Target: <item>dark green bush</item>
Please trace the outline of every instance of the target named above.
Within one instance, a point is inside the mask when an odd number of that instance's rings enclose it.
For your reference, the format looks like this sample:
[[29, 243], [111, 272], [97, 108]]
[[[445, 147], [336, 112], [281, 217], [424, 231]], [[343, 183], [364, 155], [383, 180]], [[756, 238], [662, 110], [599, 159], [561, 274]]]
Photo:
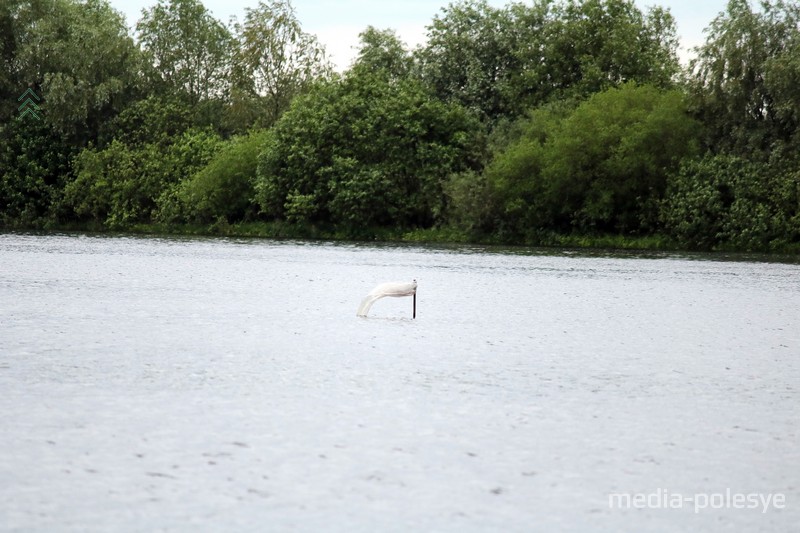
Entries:
[[229, 222], [241, 221], [255, 214], [256, 208], [253, 199], [258, 156], [268, 139], [270, 133], [262, 131], [255, 131], [247, 135], [233, 138], [223, 144], [207, 165], [180, 183], [176, 189], [177, 200], [181, 203], [181, 211], [187, 222], [208, 223], [223, 219]]
[[71, 178], [70, 160], [77, 149], [65, 141], [64, 137], [43, 122], [31, 118], [30, 120], [13, 119], [0, 126], [0, 226], [11, 227], [43, 227], [53, 222], [57, 216], [65, 185]]
[[700, 124], [688, 116], [681, 93], [631, 83], [595, 95], [572, 110], [564, 107], [547, 107], [536, 110], [518, 128], [521, 133], [498, 152], [486, 170], [493, 205], [495, 230], [520, 237], [544, 230], [634, 234], [642, 234], [655, 229], [658, 222], [658, 201], [663, 197], [668, 174], [678, 168], [683, 158], [697, 154]]
[[662, 207], [661, 216], [667, 232], [683, 246], [704, 249], [724, 248], [754, 251], [769, 251], [800, 242], [800, 172], [763, 163], [748, 161], [735, 156], [717, 155], [686, 162], [670, 181], [666, 197]]
[[442, 187], [448, 175], [470, 167], [480, 151], [476, 135], [480, 128], [476, 120], [458, 105], [442, 103], [429, 95], [420, 83], [413, 80], [393, 80], [382, 72], [375, 74], [365, 69], [358, 69], [342, 80], [319, 86], [308, 95], [297, 98], [290, 109], [274, 127], [272, 139], [267, 143], [259, 164], [256, 196], [263, 213], [273, 219], [328, 223], [344, 227], [384, 226], [405, 227], [429, 227], [444, 214], [446, 200]]
[[170, 193], [181, 179], [204, 167], [216, 152], [220, 144], [218, 136], [209, 132], [190, 130], [168, 144], [158, 143], [131, 145], [115, 140], [104, 149], [86, 148], [76, 158], [74, 164], [76, 179], [67, 186], [65, 192], [65, 205], [71, 209], [79, 220], [89, 220], [101, 223], [112, 229], [122, 229], [139, 222], [151, 222], [158, 218], [175, 203], [170, 198]]

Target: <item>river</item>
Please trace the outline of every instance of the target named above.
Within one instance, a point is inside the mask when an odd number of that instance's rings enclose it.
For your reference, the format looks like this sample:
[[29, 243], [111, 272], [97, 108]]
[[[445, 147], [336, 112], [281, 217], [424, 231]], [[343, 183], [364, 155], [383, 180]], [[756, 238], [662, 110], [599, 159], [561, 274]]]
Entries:
[[[255, 240], [0, 234], [0, 531], [791, 531], [800, 521], [800, 264], [754, 257], [299, 242]], [[377, 283], [418, 280], [417, 318], [411, 319], [411, 298], [379, 299], [366, 319], [355, 317], [360, 300]]]

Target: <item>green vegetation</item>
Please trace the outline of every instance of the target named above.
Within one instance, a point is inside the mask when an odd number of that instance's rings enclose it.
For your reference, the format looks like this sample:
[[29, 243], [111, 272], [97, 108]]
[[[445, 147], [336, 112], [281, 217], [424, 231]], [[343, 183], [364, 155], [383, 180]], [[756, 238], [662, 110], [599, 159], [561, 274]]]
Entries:
[[[686, 69], [678, 63], [675, 24], [668, 10], [657, 7], [642, 11], [630, 0], [538, 0], [496, 8], [481, 0], [463, 0], [447, 6], [429, 24], [427, 44], [410, 51], [392, 30], [365, 28], [356, 60], [345, 73], [334, 73], [317, 38], [304, 32], [288, 0], [265, 0], [228, 24], [215, 19], [199, 0], [158, 0], [129, 31], [124, 18], [104, 0], [3, 0], [0, 13], [0, 229], [72, 228], [299, 238], [371, 239], [789, 252], [800, 251], [800, 6], [795, 2], [768, 0], [755, 9], [745, 0], [734, 0], [708, 25], [707, 40]], [[41, 97], [41, 119], [19, 116], [17, 97], [30, 87]]]
[[480, 125], [460, 106], [444, 103], [431, 96], [419, 82], [412, 79], [394, 80], [385, 72], [355, 68], [346, 78], [335, 83], [322, 85], [308, 94], [298, 98], [275, 126], [273, 139], [264, 149], [257, 174], [257, 196], [262, 212], [271, 217], [297, 222], [331, 223], [357, 236], [359, 228], [372, 226], [402, 228], [432, 226], [444, 208], [442, 185], [449, 174], [461, 170], [474, 159], [475, 134]]
[[[504, 142], [484, 170], [483, 195], [491, 201], [473, 226], [481, 226], [491, 233], [502, 233], [514, 240], [537, 241], [536, 235], [545, 232], [592, 234], [601, 233], [640, 235], [658, 231], [658, 206], [663, 196], [670, 175], [676, 171], [681, 161], [697, 155], [700, 124], [686, 114], [684, 99], [678, 91], [669, 91], [629, 83], [593, 95], [573, 109], [540, 108], [515, 124], [514, 140]], [[461, 211], [460, 219], [465, 221], [473, 210], [469, 202]]]

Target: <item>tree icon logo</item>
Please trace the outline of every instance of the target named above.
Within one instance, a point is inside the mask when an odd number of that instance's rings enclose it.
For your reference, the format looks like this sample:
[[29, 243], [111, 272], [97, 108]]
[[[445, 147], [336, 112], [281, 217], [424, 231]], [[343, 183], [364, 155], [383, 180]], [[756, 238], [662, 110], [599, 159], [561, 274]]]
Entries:
[[37, 112], [40, 108], [35, 101], [40, 101], [41, 99], [30, 87], [18, 98], [18, 102], [22, 102], [17, 109], [21, 112], [20, 119], [21, 119], [30, 114], [37, 119], [41, 118]]

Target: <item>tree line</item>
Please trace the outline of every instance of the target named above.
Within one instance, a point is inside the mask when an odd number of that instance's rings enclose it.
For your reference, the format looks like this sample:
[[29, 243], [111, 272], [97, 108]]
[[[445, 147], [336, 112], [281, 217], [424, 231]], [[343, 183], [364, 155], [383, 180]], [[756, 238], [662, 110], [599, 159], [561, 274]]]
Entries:
[[[427, 26], [427, 43], [411, 51], [393, 31], [367, 27], [361, 34], [357, 56], [345, 73], [335, 73], [318, 39], [304, 31], [289, 0], [265, 0], [227, 24], [215, 19], [199, 0], [162, 0], [144, 11], [132, 32], [121, 14], [103, 0], [1, 0], [0, 21], [0, 226], [7, 228], [68, 228], [128, 230], [144, 225], [169, 231], [187, 227], [243, 233], [257, 227], [272, 235], [325, 236], [366, 239], [410, 234], [479, 242], [552, 244], [612, 236], [685, 248], [785, 251], [800, 250], [800, 5], [792, 1], [766, 0], [756, 9], [745, 0], [733, 0], [708, 26], [705, 41], [688, 67], [679, 64], [675, 21], [666, 8], [638, 9], [631, 0], [537, 0], [494, 7], [483, 0], [463, 0], [446, 6]], [[20, 116], [19, 96], [29, 88], [41, 97], [38, 116]]]

